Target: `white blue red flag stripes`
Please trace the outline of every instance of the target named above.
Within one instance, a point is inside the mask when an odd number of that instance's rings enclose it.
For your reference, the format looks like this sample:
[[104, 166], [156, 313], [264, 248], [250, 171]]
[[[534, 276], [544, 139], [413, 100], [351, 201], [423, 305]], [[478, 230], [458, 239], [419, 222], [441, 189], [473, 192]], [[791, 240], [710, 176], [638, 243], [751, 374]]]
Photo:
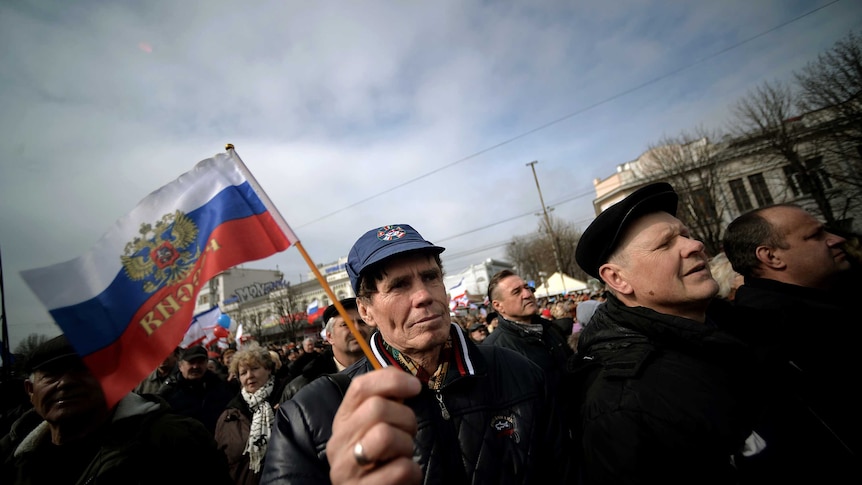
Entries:
[[179, 345], [181, 348], [188, 348], [196, 345], [200, 345], [215, 337], [213, 330], [219, 326], [218, 320], [222, 315], [219, 306], [215, 306], [210, 309], [195, 315], [182, 340]]
[[231, 147], [227, 152], [202, 161], [190, 171], [146, 197], [128, 214], [122, 218], [85, 254], [75, 259], [47, 267], [24, 271], [21, 275], [47, 309], [102, 385], [109, 407], [117, 402], [153, 369], [181, 342], [192, 320], [197, 296], [202, 286], [215, 275], [241, 263], [265, 258], [288, 248], [299, 241]]

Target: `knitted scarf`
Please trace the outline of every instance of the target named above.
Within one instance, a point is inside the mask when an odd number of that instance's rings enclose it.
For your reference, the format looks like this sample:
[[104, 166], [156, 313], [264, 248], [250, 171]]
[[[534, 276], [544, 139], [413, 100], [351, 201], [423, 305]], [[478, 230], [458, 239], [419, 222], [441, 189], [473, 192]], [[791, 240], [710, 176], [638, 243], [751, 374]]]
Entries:
[[249, 469], [255, 473], [259, 473], [270, 435], [270, 429], [274, 419], [273, 409], [267, 400], [273, 389], [275, 377], [271, 375], [269, 379], [265, 385], [252, 394], [248, 393], [243, 387], [241, 394], [253, 414], [248, 441], [243, 454], [249, 454], [250, 460]]

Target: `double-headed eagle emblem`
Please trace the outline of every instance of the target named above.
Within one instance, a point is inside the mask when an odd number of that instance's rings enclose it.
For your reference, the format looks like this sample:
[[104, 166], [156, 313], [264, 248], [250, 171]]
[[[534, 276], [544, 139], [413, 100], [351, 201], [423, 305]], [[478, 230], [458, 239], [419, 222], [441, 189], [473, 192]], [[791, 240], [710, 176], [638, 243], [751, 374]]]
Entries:
[[174, 284], [184, 279], [191, 271], [201, 252], [197, 246], [191, 246], [198, 236], [198, 229], [194, 222], [183, 212], [177, 211], [172, 214], [165, 214], [154, 226], [144, 222], [139, 229], [140, 236], [126, 244], [124, 254], [121, 259], [126, 275], [133, 281], [144, 281], [143, 288], [146, 292], [151, 293], [164, 286]]

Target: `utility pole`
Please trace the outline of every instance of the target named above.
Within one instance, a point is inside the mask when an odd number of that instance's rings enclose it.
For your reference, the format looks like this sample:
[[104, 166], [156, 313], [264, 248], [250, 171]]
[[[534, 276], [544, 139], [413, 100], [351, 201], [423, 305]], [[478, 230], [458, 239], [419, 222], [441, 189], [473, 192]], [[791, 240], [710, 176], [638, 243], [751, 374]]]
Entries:
[[5, 383], [11, 375], [12, 361], [10, 343], [8, 329], [7, 314], [5, 306], [5, 288], [3, 282], [2, 257], [0, 257], [0, 328], [2, 332], [0, 336], [0, 358], [2, 358], [2, 376], [0, 376], [0, 382]]
[[539, 182], [536, 174], [535, 165], [539, 161], [533, 161], [526, 164], [526, 165], [531, 167], [543, 212], [547, 231], [552, 243], [557, 271], [560, 276], [563, 292], [566, 293], [565, 279], [563, 274], [559, 248], [557, 239], [553, 231], [548, 213], [547, 207], [544, 202]]

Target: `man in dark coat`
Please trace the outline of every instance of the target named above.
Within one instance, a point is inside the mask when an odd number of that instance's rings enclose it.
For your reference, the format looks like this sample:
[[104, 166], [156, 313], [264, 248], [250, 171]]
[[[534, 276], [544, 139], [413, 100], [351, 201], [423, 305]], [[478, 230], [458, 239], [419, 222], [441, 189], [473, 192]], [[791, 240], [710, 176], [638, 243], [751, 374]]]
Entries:
[[862, 400], [852, 383], [860, 377], [858, 346], [862, 338], [856, 301], [840, 293], [855, 287], [855, 297], [860, 296], [859, 275], [853, 273], [849, 256], [844, 250], [845, 238], [830, 231], [812, 215], [797, 205], [779, 204], [757, 209], [739, 217], [728, 226], [724, 239], [725, 252], [735, 271], [744, 276], [744, 284], [738, 288], [734, 303], [747, 317], [728, 322], [729, 329], [756, 345], [770, 365], [769, 407], [755, 429], [767, 441], [764, 452], [740, 463], [746, 483], [762, 483], [766, 481], [808, 483], [858, 483], [862, 478]]
[[[290, 399], [304, 386], [321, 375], [342, 371], [364, 357], [361, 347], [333, 303], [324, 310], [323, 319], [325, 326], [324, 330], [329, 348], [322, 353], [304, 367], [301, 374], [292, 380], [285, 386], [281, 398], [281, 402]], [[359, 317], [356, 298], [346, 298], [339, 301], [342, 306], [356, 325], [365, 342], [367, 342], [373, 330]]]
[[163, 385], [157, 394], [166, 400], [171, 407], [176, 413], [194, 418], [200, 421], [211, 433], [215, 432], [217, 419], [233, 396], [235, 392], [226, 381], [207, 368], [208, 353], [203, 346], [194, 346], [182, 351], [179, 363], [179, 373]]
[[547, 393], [544, 374], [538, 366], [509, 349], [475, 344], [451, 321], [440, 256], [443, 248], [433, 245], [407, 224], [380, 227], [365, 233], [354, 245], [348, 255], [348, 274], [356, 296], [360, 318], [377, 330], [370, 341], [371, 355], [338, 374], [326, 375], [311, 382], [278, 408], [261, 483], [395, 483], [491, 483], [498, 484], [567, 483], [572, 457], [565, 454], [564, 435], [555, 397]]
[[553, 323], [537, 314], [538, 306], [534, 291], [520, 276], [508, 269], [504, 269], [492, 276], [488, 286], [488, 297], [494, 310], [498, 315], [498, 325], [496, 330], [486, 338], [483, 343], [511, 349], [523, 355], [541, 367], [549, 377], [549, 382], [554, 392], [558, 389], [568, 358], [573, 352], [566, 342], [566, 338]]
[[580, 407], [585, 478], [587, 484], [735, 484], [737, 477], [732, 461], [738, 453], [758, 451], [758, 438], [752, 434], [752, 423], [758, 410], [754, 383], [748, 381], [752, 363], [743, 342], [715, 328], [707, 311], [719, 288], [709, 271], [703, 244], [691, 238], [685, 225], [675, 217], [678, 198], [669, 183], [655, 183], [639, 189], [598, 216], [585, 231], [576, 250], [577, 263], [589, 274], [604, 281], [610, 294], [580, 335], [579, 358], [591, 377], [584, 379], [583, 402]]
[[180, 355], [183, 349], [177, 346], [174, 351], [169, 354], [154, 370], [135, 387], [133, 391], [139, 394], [156, 394], [166, 382], [175, 377], [179, 371], [177, 366]]
[[[565, 337], [552, 321], [538, 315], [538, 306], [533, 287], [529, 286], [520, 276], [508, 269], [504, 269], [491, 276], [488, 287], [488, 297], [492, 307], [498, 315], [497, 329], [484, 340], [483, 345], [490, 345], [510, 349], [526, 357], [543, 369], [546, 375], [550, 392], [558, 398], [563, 409], [571, 409], [573, 400], [571, 386], [564, 383], [566, 376], [567, 360], [574, 354]], [[573, 435], [575, 427], [570, 421], [577, 415], [568, 411], [564, 416], [564, 422], [569, 434]]]
[[112, 408], [108, 408], [99, 383], [76, 353], [65, 337], [61, 335], [38, 346], [29, 358], [30, 375], [24, 384], [34, 407], [14, 423], [10, 431], [0, 442], [0, 483], [7, 485], [42, 484], [121, 484], [186, 483], [231, 484], [225, 457], [217, 447], [213, 436], [198, 421], [172, 413], [165, 402], [153, 395], [142, 396], [130, 392]]

